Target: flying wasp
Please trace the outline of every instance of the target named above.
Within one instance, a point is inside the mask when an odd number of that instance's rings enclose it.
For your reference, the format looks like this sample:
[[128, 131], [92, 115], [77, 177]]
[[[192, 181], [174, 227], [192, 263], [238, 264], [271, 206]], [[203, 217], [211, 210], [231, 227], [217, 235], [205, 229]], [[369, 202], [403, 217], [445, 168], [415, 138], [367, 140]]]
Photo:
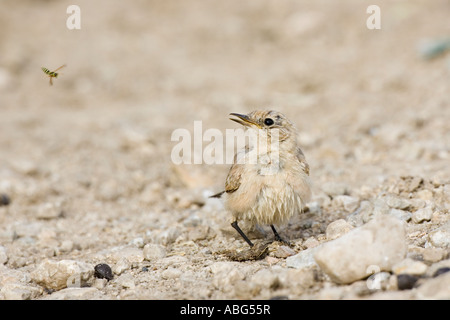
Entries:
[[40, 68], [42, 69], [44, 73], [48, 75], [50, 80], [50, 85], [53, 85], [52, 79], [58, 77], [58, 73], [55, 71], [57, 71], [66, 66], [67, 65], [63, 65], [61, 66], [55, 70], [54, 71], [50, 71], [50, 70], [44, 67]]

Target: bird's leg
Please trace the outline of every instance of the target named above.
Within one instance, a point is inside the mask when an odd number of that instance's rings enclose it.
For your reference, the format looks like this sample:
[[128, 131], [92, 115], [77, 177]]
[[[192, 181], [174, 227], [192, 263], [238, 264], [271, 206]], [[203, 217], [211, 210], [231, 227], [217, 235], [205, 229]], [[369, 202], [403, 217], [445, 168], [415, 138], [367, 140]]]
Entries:
[[255, 246], [254, 245], [245, 234], [240, 228], [238, 225], [237, 221], [233, 221], [235, 222], [231, 223], [232, 227], [239, 233], [248, 244], [251, 247]]
[[282, 238], [281, 237], [276, 230], [274, 226], [275, 225], [271, 225], [271, 228], [274, 234], [276, 242], [277, 241], [282, 242], [286, 244], [288, 244], [290, 243]]

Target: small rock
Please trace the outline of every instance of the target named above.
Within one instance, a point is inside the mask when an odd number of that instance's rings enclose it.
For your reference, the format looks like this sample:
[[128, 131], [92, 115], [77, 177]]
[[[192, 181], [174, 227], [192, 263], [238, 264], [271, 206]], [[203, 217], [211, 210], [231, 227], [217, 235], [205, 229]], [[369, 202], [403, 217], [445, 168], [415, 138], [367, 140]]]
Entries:
[[0, 207], [3, 206], [8, 206], [10, 203], [11, 202], [10, 197], [6, 194], [1, 193], [0, 196]]
[[412, 259], [408, 258], [406, 258], [393, 266], [392, 269], [393, 272], [398, 275], [401, 274], [407, 274], [415, 276], [420, 276], [426, 273], [427, 269], [427, 265], [420, 261], [416, 261]]
[[314, 247], [309, 249], [304, 250], [295, 255], [291, 256], [286, 259], [286, 266], [289, 267], [297, 269], [301, 269], [310, 267], [317, 266], [314, 256], [315, 252], [321, 247], [319, 245], [318, 247]]
[[432, 217], [433, 213], [433, 211], [431, 207], [429, 205], [428, 207], [424, 207], [426, 208], [419, 209], [412, 214], [412, 221], [415, 223], [421, 223], [425, 221], [430, 221]]
[[215, 287], [224, 289], [229, 287], [241, 280], [245, 279], [245, 274], [237, 267], [240, 265], [236, 262], [215, 262], [209, 266], [209, 269], [213, 275], [213, 280], [212, 282]]
[[76, 286], [80, 287], [88, 284], [93, 279], [94, 269], [88, 264], [72, 260], [60, 260], [62, 261], [45, 260], [34, 270], [30, 274], [33, 281], [42, 286], [49, 289], [59, 290], [71, 286]]
[[7, 283], [1, 288], [0, 293], [3, 295], [5, 300], [29, 300], [35, 298], [42, 293], [42, 289], [36, 288], [31, 286], [13, 282], [11, 283]]
[[313, 248], [319, 246], [319, 241], [313, 237], [309, 237], [311, 238], [306, 239], [302, 245], [307, 249]]
[[143, 250], [138, 248], [134, 246], [118, 246], [120, 247], [115, 247], [110, 250], [107, 254], [108, 259], [109, 259], [114, 263], [116, 263], [123, 258], [127, 259], [132, 265], [138, 264], [144, 260], [143, 251]]
[[401, 261], [406, 256], [407, 246], [405, 239], [405, 227], [403, 222], [393, 217], [385, 216], [376, 217], [363, 226], [354, 229], [337, 239], [330, 241], [319, 246], [314, 255], [315, 260], [322, 270], [334, 281], [338, 283], [350, 283], [364, 278], [370, 275], [371, 267], [376, 266], [381, 271], [389, 271], [393, 265]]
[[112, 280], [113, 278], [113, 276], [112, 271], [110, 266], [106, 264], [97, 264], [94, 268], [94, 275], [96, 278], [103, 279]]
[[130, 289], [134, 289], [136, 285], [134, 277], [130, 274], [123, 274], [116, 279], [116, 283], [122, 287], [125, 288]]
[[143, 253], [144, 259], [150, 261], [155, 260], [166, 257], [166, 249], [163, 245], [150, 243], [144, 246]]
[[432, 262], [436, 262], [440, 261], [444, 259], [447, 253], [445, 249], [441, 248], [437, 248], [429, 247], [424, 249], [422, 254], [424, 261]]
[[138, 248], [143, 248], [144, 246], [144, 239], [141, 237], [139, 237], [134, 239], [131, 241], [131, 245], [132, 244]]
[[343, 219], [339, 219], [329, 224], [326, 229], [326, 236], [328, 240], [333, 240], [338, 238], [350, 231], [353, 227], [353, 226]]
[[122, 257], [116, 262], [113, 268], [114, 268], [114, 272], [116, 275], [120, 275], [125, 271], [130, 269], [132, 265], [132, 264], [126, 257]]
[[342, 207], [348, 212], [353, 212], [358, 209], [360, 200], [358, 197], [349, 196], [347, 195], [338, 195], [333, 198], [332, 204], [334, 202], [337, 206]]
[[161, 277], [164, 279], [178, 279], [182, 275], [182, 271], [179, 269], [173, 267], [169, 267], [169, 268], [165, 270], [161, 273]]
[[282, 246], [276, 246], [275, 250], [272, 253], [274, 257], [279, 258], [286, 258], [290, 256], [295, 255], [296, 253], [294, 250], [289, 247], [285, 245], [280, 245]]
[[399, 209], [391, 208], [389, 212], [390, 215], [400, 220], [407, 222], [410, 220], [411, 220], [412, 215], [410, 212], [403, 210]]
[[429, 242], [435, 247], [448, 248], [450, 247], [450, 222], [448, 222], [439, 228], [429, 233], [428, 238]]
[[399, 290], [409, 290], [413, 288], [417, 281], [418, 281], [419, 277], [413, 275], [405, 274], [400, 274], [398, 275], [397, 276], [397, 286]]
[[73, 250], [74, 245], [73, 241], [69, 240], [63, 240], [60, 246], [60, 250], [63, 252], [69, 252]]
[[450, 271], [450, 267], [441, 267], [443, 268], [439, 268], [433, 275], [434, 278], [439, 276]]
[[392, 194], [387, 194], [382, 198], [390, 208], [401, 209], [407, 209], [409, 206], [410, 208], [410, 202], [406, 199], [404, 199], [396, 195]]
[[259, 289], [264, 288], [275, 289], [280, 286], [280, 281], [278, 277], [277, 273], [270, 269], [262, 269], [258, 271], [251, 277], [250, 281], [252, 285]]

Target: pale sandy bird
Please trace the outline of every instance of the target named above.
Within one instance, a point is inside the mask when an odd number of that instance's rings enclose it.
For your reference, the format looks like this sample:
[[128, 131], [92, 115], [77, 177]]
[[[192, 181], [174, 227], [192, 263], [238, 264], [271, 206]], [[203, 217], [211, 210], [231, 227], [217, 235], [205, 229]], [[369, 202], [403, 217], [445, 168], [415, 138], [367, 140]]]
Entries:
[[232, 165], [226, 179], [225, 190], [212, 197], [219, 197], [224, 195], [225, 208], [232, 213], [233, 220], [231, 224], [252, 248], [253, 244], [238, 225], [238, 220], [248, 220], [254, 224], [271, 226], [276, 240], [283, 241], [277, 232], [274, 226], [286, 222], [295, 215], [300, 213], [311, 197], [309, 173], [309, 166], [297, 140], [297, 131], [293, 124], [282, 113], [275, 111], [254, 111], [246, 115], [234, 113], [229, 114], [236, 117], [230, 119], [244, 126], [248, 132], [253, 133], [244, 149], [237, 151]]

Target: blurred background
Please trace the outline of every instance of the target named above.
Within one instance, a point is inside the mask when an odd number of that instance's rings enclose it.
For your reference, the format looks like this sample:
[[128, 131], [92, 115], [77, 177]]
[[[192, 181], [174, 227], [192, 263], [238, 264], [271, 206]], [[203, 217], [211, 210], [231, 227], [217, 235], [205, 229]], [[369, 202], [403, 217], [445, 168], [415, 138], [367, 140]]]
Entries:
[[[376, 186], [390, 177], [415, 175], [448, 181], [450, 152], [450, 56], [444, 42], [450, 37], [450, 1], [363, 1], [359, 0], [331, 1], [264, 0], [258, 1], [143, 0], [119, 1], [2, 0], [0, 6], [0, 189], [25, 206], [59, 196], [81, 208], [108, 201], [130, 206], [138, 199], [153, 205], [168, 195], [167, 190], [203, 187], [218, 192], [222, 187], [229, 165], [173, 166], [170, 159], [171, 148], [177, 143], [170, 141], [171, 133], [178, 128], [193, 129], [194, 120], [203, 120], [203, 129], [216, 128], [222, 130], [238, 127], [227, 118], [230, 112], [246, 113], [256, 109], [276, 109], [286, 114], [299, 128], [302, 147], [311, 167], [311, 175], [316, 191], [326, 181], [344, 182], [356, 188], [366, 185]], [[370, 30], [365, 26], [369, 15], [366, 10], [373, 3], [381, 8], [381, 30]], [[73, 3], [81, 8], [81, 30], [69, 30], [65, 24], [70, 15], [65, 11]], [[64, 64], [52, 87], [41, 66], [53, 70]]]

